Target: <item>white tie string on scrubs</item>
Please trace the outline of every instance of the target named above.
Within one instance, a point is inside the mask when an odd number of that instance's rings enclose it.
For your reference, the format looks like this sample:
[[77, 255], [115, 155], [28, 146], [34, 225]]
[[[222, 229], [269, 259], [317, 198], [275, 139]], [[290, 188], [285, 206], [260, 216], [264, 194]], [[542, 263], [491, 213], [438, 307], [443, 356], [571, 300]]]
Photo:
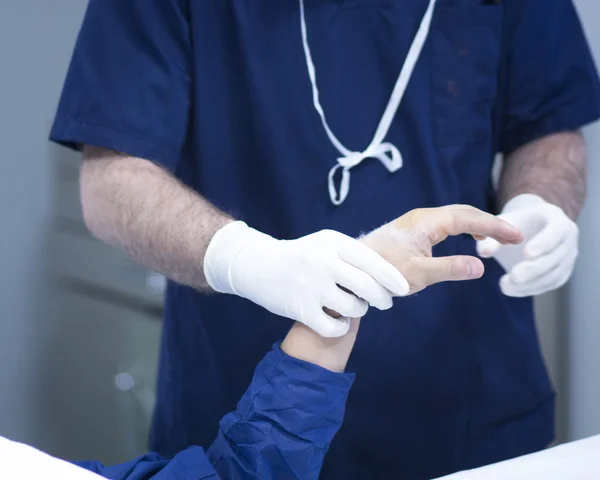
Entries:
[[[361, 152], [351, 151], [344, 146], [331, 130], [326, 120], [324, 112], [319, 100], [319, 92], [317, 86], [315, 68], [308, 43], [304, 0], [299, 0], [302, 38], [308, 71], [312, 87], [314, 106], [320, 117], [325, 131], [331, 142], [342, 156], [337, 159], [337, 163], [330, 171], [328, 177], [328, 187], [331, 200], [333, 204], [338, 205], [342, 204], [348, 195], [350, 187], [350, 170], [367, 158], [377, 158], [391, 174], [403, 167], [403, 158], [398, 148], [390, 142], [383, 142], [388, 132], [405, 92], [430, 30], [436, 0], [430, 0], [429, 4], [406, 58], [386, 108], [371, 142], [367, 148]], [[342, 176], [339, 194], [336, 190], [334, 176], [336, 171], [342, 168]]]

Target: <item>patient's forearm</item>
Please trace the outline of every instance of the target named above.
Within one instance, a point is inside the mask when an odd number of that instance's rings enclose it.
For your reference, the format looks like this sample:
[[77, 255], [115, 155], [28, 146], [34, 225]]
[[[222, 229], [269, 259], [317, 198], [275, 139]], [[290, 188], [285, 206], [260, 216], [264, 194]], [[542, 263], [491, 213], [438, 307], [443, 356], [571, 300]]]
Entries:
[[296, 322], [286, 337], [281, 346], [282, 350], [288, 355], [313, 364], [334, 372], [344, 372], [348, 359], [354, 345], [360, 322], [360, 319], [352, 319], [350, 330], [345, 336], [337, 338], [326, 338], [322, 337], [306, 326], [302, 323]]

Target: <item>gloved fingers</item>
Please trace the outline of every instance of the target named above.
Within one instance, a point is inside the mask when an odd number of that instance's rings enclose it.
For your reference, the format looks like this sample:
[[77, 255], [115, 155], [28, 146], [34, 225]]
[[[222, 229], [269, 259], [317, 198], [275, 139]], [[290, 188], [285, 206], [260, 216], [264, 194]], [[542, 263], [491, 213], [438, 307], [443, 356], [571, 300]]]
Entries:
[[345, 288], [367, 302], [370, 305], [380, 310], [386, 310], [392, 307], [392, 294], [369, 275], [363, 271], [349, 264], [339, 260], [331, 270], [334, 279], [337, 284]]
[[526, 258], [535, 258], [547, 254], [555, 249], [569, 237], [573, 235], [577, 235], [577, 228], [574, 223], [561, 218], [560, 220], [551, 221], [525, 245], [524, 251]]
[[491, 238], [486, 238], [483, 240], [477, 241], [476, 246], [477, 252], [480, 257], [485, 258], [489, 258], [495, 255], [499, 250], [503, 246], [498, 242]]
[[340, 314], [341, 316], [349, 318], [362, 318], [366, 313], [369, 306], [367, 302], [353, 294], [342, 291], [341, 289], [334, 285], [326, 290], [322, 295], [322, 299], [323, 307], [326, 307]]
[[546, 255], [539, 256], [531, 260], [524, 260], [515, 265], [508, 274], [512, 283], [517, 284], [525, 284], [533, 282], [547, 275], [561, 265], [566, 264], [570, 266], [574, 261], [576, 256], [576, 249], [570, 242], [560, 244], [554, 248], [551, 252]]
[[404, 296], [408, 294], [409, 290], [409, 284], [405, 277], [391, 264], [373, 250], [357, 241], [347, 237], [349, 241], [342, 240], [337, 244], [339, 257], [344, 261], [369, 275], [383, 287], [395, 295], [400, 296]]
[[414, 268], [423, 276], [425, 285], [422, 288], [441, 282], [448, 281], [456, 281], [469, 280], [479, 278], [483, 275], [484, 271], [483, 263], [479, 259], [469, 256], [449, 256], [447, 257], [419, 258], [414, 260]]
[[503, 294], [511, 297], [522, 298], [540, 295], [557, 289], [565, 285], [568, 281], [571, 275], [572, 268], [567, 268], [564, 266], [558, 266], [544, 277], [538, 279], [537, 281], [525, 284], [514, 283], [508, 274], [504, 275], [500, 281], [500, 288]]
[[488, 237], [493, 239], [502, 244], [517, 244], [523, 241], [523, 237], [522, 232], [516, 227], [510, 224], [501, 218], [474, 208], [454, 208], [440, 209], [433, 212], [428, 220], [427, 225], [430, 233], [429, 237], [434, 245], [439, 243], [449, 236], [465, 234], [475, 235], [479, 237]]
[[344, 317], [334, 318], [323, 311], [322, 308], [315, 308], [304, 312], [301, 318], [297, 319], [313, 330], [322, 337], [333, 338], [344, 336], [350, 330], [350, 320]]

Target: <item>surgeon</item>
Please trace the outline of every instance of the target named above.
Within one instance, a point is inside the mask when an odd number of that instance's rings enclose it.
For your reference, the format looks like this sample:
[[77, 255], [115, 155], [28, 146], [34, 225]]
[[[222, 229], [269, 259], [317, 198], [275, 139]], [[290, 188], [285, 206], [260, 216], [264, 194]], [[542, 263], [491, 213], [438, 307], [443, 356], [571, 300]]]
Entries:
[[[534, 324], [531, 296], [558, 289], [569, 279], [577, 256], [577, 218], [585, 197], [586, 149], [578, 129], [600, 117], [599, 79], [571, 0], [90, 0], [68, 72], [51, 139], [85, 151], [80, 181], [85, 222], [97, 237], [128, 252], [138, 262], [169, 277], [156, 406], [150, 447], [168, 458], [192, 444], [209, 445], [216, 435], [219, 418], [235, 407], [263, 353], [298, 320], [328, 338], [345, 334], [349, 324], [332, 321], [321, 309], [328, 306], [346, 317], [361, 316], [371, 307], [348, 366], [358, 377], [348, 401], [346, 421], [332, 445], [321, 474], [324, 479], [386, 478], [425, 479], [543, 449], [553, 440], [554, 394], [541, 356]], [[436, 256], [481, 254], [489, 274], [477, 282], [440, 284], [391, 308], [393, 296], [407, 293], [389, 264], [352, 239], [406, 210], [463, 203], [503, 216], [524, 231], [527, 241], [521, 250], [459, 236], [436, 248]], [[505, 158], [497, 191], [490, 177], [496, 153]]]
[[[85, 462], [78, 465], [112, 480], [178, 479], [183, 480], [217, 479], [240, 479], [283, 480], [287, 479], [316, 480], [328, 448], [343, 420], [345, 403], [355, 375], [344, 372], [360, 325], [361, 319], [334, 320], [346, 324], [349, 331], [343, 337], [325, 338], [297, 321], [281, 344], [277, 343], [259, 364], [249, 387], [234, 411], [223, 417], [216, 439], [206, 452], [199, 446], [192, 446], [176, 454], [170, 461], [156, 454], [148, 454], [121, 465], [106, 467], [96, 462]], [[401, 280], [412, 293], [442, 281], [472, 280], [483, 276], [484, 266], [479, 259], [467, 256], [432, 257], [432, 247], [445, 240], [447, 236], [467, 233], [481, 237], [488, 237], [507, 244], [517, 244], [522, 241], [522, 232], [506, 222], [470, 207], [455, 205], [441, 208], [414, 210], [362, 238], [362, 243], [388, 260], [393, 267], [402, 271]], [[28, 480], [33, 478], [88, 479], [92, 478], [66, 464], [23, 445], [12, 443], [0, 437], [0, 475], [11, 480]], [[328, 311], [331, 318], [341, 316], [336, 312]]]

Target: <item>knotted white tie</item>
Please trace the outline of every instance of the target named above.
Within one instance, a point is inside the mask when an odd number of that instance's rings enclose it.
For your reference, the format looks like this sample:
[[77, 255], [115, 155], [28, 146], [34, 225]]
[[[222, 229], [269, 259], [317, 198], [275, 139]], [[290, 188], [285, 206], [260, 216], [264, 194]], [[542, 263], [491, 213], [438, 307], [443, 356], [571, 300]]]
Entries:
[[[430, 0], [429, 4], [413, 42], [410, 48], [386, 108], [370, 145], [363, 152], [357, 152], [347, 149], [338, 139], [331, 130], [326, 120], [324, 112], [319, 100], [319, 92], [317, 87], [315, 67], [312, 58], [308, 42], [304, 3], [304, 0], [299, 0], [300, 6], [301, 31], [304, 51], [313, 94], [313, 104], [319, 115], [326, 133], [334, 147], [343, 155], [337, 159], [337, 163], [330, 171], [328, 177], [328, 187], [331, 200], [336, 206], [344, 202], [349, 192], [350, 186], [350, 170], [367, 158], [376, 158], [392, 173], [400, 169], [403, 164], [403, 158], [397, 147], [388, 142], [383, 142], [388, 132], [405, 92], [428, 35], [430, 27], [436, 0]], [[339, 193], [337, 193], [334, 178], [335, 172], [341, 168], [342, 176]]]

